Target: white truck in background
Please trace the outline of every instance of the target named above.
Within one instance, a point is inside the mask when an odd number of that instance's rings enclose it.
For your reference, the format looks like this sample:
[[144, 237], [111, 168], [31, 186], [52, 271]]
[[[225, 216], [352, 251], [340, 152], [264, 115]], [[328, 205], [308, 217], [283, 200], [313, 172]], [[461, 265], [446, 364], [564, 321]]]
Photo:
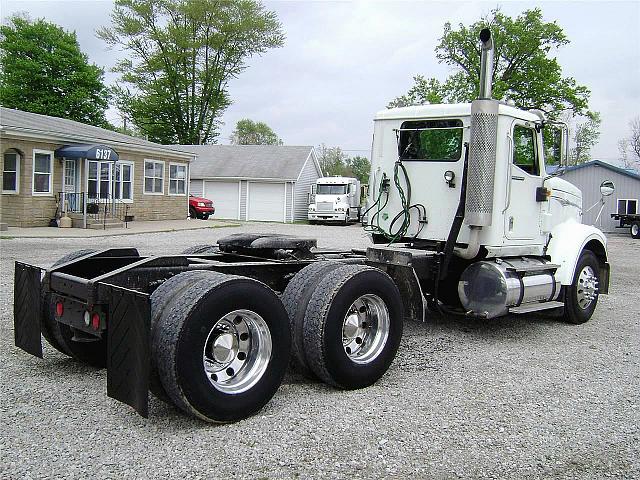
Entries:
[[332, 177], [320, 177], [312, 187], [309, 207], [308, 208], [308, 219], [310, 223], [323, 222], [338, 222], [346, 224], [352, 221], [359, 221], [361, 212], [361, 202], [360, 197], [361, 187], [358, 179], [350, 177], [332, 176]]

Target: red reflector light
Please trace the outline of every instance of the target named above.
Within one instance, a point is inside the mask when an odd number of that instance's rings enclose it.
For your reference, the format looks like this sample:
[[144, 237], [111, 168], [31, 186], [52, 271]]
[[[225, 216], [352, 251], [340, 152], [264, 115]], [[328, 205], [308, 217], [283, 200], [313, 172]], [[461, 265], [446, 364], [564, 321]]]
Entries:
[[61, 317], [64, 313], [64, 306], [63, 302], [60, 302], [60, 301], [56, 303], [55, 312], [56, 310], [56, 316]]
[[91, 320], [91, 324], [93, 329], [96, 330], [98, 330], [100, 326], [100, 317], [98, 313], [93, 313]]

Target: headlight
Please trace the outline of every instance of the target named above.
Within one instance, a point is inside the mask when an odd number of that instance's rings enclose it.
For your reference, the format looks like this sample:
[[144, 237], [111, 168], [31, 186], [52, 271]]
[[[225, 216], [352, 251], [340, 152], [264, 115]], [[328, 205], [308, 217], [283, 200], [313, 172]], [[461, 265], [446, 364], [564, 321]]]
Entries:
[[205, 203], [201, 202], [199, 202], [198, 201], [197, 206], [201, 207], [205, 207]]

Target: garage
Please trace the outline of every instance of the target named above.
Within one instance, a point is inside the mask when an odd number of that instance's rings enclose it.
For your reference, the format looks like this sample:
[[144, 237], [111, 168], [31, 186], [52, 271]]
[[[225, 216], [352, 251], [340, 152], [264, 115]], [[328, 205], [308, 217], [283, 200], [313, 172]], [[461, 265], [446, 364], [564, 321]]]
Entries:
[[284, 217], [285, 193], [285, 183], [260, 183], [250, 182], [248, 190], [248, 216], [249, 220], [271, 221], [277, 221], [282, 222]]
[[322, 173], [312, 146], [258, 145], [178, 145], [173, 147], [183, 152], [192, 152], [197, 158], [190, 165], [190, 192], [211, 199], [216, 207], [216, 213], [213, 218], [253, 221], [290, 222], [307, 219], [310, 190]]
[[239, 182], [205, 181], [203, 196], [213, 201], [214, 206], [216, 210], [213, 218], [226, 219], [239, 219]]

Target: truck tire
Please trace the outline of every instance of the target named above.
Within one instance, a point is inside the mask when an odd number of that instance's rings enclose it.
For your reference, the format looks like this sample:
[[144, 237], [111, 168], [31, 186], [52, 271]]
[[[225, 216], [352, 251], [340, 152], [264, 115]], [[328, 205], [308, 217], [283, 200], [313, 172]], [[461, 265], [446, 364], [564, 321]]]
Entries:
[[[150, 296], [151, 304], [151, 320], [150, 324], [151, 332], [155, 332], [154, 326], [167, 308], [169, 308], [170, 304], [180, 298], [185, 290], [201, 280], [211, 279], [211, 272], [207, 271], [200, 270], [196, 271], [183, 272], [168, 279], [157, 288]], [[164, 389], [155, 366], [155, 362], [151, 362], [150, 368], [149, 389], [157, 398], [167, 403], [172, 403], [171, 399]], [[151, 343], [155, 342], [152, 336]]]
[[630, 231], [632, 238], [636, 239], [640, 239], [640, 221], [636, 220], [632, 222], [630, 227]]
[[385, 373], [395, 357], [402, 335], [403, 306], [399, 290], [391, 278], [381, 270], [361, 265], [349, 265], [335, 269], [317, 283], [306, 310], [304, 325], [304, 344], [307, 363], [315, 374], [326, 383], [345, 389], [356, 389], [372, 385]]
[[261, 282], [248, 278], [209, 272], [209, 277], [189, 286], [161, 312], [152, 330], [152, 358], [165, 391], [175, 404], [190, 415], [212, 422], [233, 422], [247, 417], [261, 409], [276, 392], [286, 371], [290, 350], [290, 331], [286, 312], [281, 302], [274, 292]]
[[186, 249], [181, 252], [183, 254], [200, 254], [219, 253], [218, 245], [196, 245], [190, 247]]
[[293, 370], [309, 378], [315, 378], [314, 374], [307, 364], [304, 352], [303, 337], [303, 327], [306, 308], [317, 283], [329, 272], [345, 264], [335, 261], [319, 261], [306, 266], [296, 274], [288, 284], [281, 297], [283, 303], [288, 315], [292, 337], [291, 350], [291, 360], [290, 364]]
[[[62, 353], [82, 362], [97, 368], [104, 368], [106, 365], [106, 359], [107, 339], [105, 334], [101, 339], [90, 342], [77, 342], [72, 340], [73, 334], [71, 327], [56, 321], [51, 302], [51, 296], [46, 294], [43, 301], [45, 310], [43, 320], [43, 326], [42, 331], [45, 338], [52, 346]], [[62, 257], [53, 264], [52, 268], [76, 259], [96, 252], [96, 250], [90, 249], [84, 249], [73, 252]]]
[[600, 279], [598, 260], [594, 253], [588, 250], [583, 250], [579, 258], [574, 275], [573, 282], [565, 291], [565, 300], [564, 317], [567, 322], [575, 324], [581, 324], [587, 322], [591, 317], [596, 307], [598, 299], [598, 286]]

